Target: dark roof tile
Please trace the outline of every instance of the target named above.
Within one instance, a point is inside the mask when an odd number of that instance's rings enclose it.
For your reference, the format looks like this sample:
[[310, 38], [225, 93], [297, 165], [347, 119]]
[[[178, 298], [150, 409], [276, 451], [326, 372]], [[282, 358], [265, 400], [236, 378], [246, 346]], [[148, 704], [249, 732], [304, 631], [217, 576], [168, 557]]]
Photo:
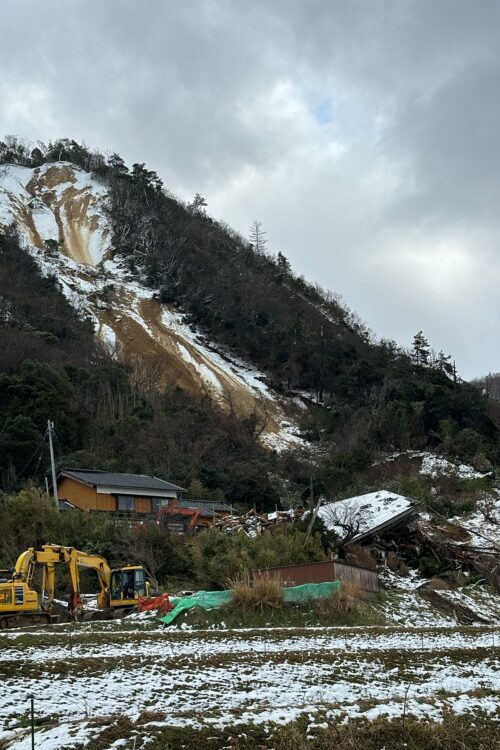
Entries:
[[82, 482], [93, 486], [100, 485], [110, 485], [130, 489], [165, 490], [169, 490], [183, 492], [187, 490], [169, 482], [150, 475], [120, 473], [97, 470], [82, 469], [62, 468], [59, 473], [76, 479]]

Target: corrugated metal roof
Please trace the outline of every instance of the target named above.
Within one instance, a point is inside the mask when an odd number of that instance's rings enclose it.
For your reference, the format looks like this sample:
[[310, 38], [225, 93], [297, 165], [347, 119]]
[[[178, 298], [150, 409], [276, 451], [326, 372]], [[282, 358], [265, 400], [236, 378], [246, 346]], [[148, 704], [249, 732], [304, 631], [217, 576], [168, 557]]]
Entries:
[[136, 489], [161, 490], [168, 490], [184, 492], [185, 489], [169, 482], [150, 475], [119, 473], [96, 470], [64, 468], [60, 470], [60, 474], [72, 477], [79, 481], [93, 486], [102, 485], [108, 485], [126, 488]]
[[202, 512], [202, 516], [211, 517], [215, 514], [220, 513], [231, 513], [232, 510], [230, 506], [224, 503], [219, 502], [191, 500], [186, 501], [178, 501], [175, 506], [186, 508], [199, 508]]

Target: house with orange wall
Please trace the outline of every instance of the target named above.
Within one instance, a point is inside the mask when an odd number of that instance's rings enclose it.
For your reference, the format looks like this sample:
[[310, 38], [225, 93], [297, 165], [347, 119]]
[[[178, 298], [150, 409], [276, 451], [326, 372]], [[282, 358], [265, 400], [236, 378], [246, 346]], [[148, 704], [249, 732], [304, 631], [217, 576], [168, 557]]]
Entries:
[[56, 477], [59, 501], [82, 510], [140, 514], [147, 515], [156, 514], [162, 508], [181, 500], [186, 492], [184, 488], [150, 475], [118, 473], [87, 469], [61, 468]]

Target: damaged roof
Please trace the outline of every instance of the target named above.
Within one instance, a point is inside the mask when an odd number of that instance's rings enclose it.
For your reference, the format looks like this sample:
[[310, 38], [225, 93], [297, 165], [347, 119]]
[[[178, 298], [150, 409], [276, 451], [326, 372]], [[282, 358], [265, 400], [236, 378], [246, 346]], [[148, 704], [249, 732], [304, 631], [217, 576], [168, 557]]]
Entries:
[[336, 532], [340, 538], [345, 538], [350, 532], [354, 535], [348, 540], [352, 543], [359, 542], [384, 530], [398, 525], [416, 514], [415, 504], [412, 499], [384, 490], [350, 498], [335, 502], [324, 504], [319, 510], [319, 514], [328, 529]]

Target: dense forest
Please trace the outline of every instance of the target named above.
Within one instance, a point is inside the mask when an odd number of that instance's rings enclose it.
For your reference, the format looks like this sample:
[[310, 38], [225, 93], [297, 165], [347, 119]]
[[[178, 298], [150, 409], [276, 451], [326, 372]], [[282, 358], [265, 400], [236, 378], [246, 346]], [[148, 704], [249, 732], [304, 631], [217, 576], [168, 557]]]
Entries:
[[[105, 156], [67, 139], [33, 148], [11, 137], [0, 143], [0, 162], [36, 167], [43, 163], [64, 160], [86, 169], [106, 184], [110, 197], [108, 208], [115, 252], [163, 303], [176, 306], [213, 340], [261, 368], [277, 392], [307, 394], [309, 409], [302, 425], [304, 437], [317, 449], [314, 461], [315, 491], [329, 494], [344, 490], [370, 464], [376, 451], [428, 447], [475, 462], [498, 463], [498, 411], [476, 386], [462, 382], [445, 354], [433, 355], [422, 332], [416, 335], [412, 352], [404, 351], [391, 341], [375, 341], [364, 325], [333, 295], [295, 275], [283, 253], [268, 253], [258, 226], [248, 240], [206, 214], [206, 201], [198, 194], [189, 205], [177, 200], [164, 186], [156, 173], [137, 163], [129, 169], [117, 154]], [[262, 507], [271, 507], [287, 494], [299, 503], [308, 495], [312, 461], [300, 456], [278, 456], [258, 445], [255, 420], [237, 420], [209, 402], [172, 389], [153, 395], [139, 392], [131, 383], [126, 365], [109, 359], [94, 340], [91, 323], [81, 319], [63, 298], [55, 278], [43, 278], [28, 254], [20, 248], [14, 229], [0, 236], [0, 474], [4, 489], [17, 487], [29, 477], [40, 478], [47, 465], [43, 434], [49, 416], [57, 425], [59, 459], [66, 463], [153, 473], [192, 488], [192, 492]]]
[[48, 465], [48, 449], [44, 437], [48, 418], [56, 424], [58, 458], [61, 463], [140, 472], [150, 472], [173, 479], [196, 495], [232, 498], [235, 503], [276, 502], [275, 492], [263, 466], [267, 466], [271, 475], [275, 469], [276, 457], [262, 448], [255, 438], [256, 423], [250, 419], [241, 421], [213, 406], [208, 398], [196, 400], [176, 388], [154, 396], [142, 393], [131, 385], [127, 368], [113, 360], [100, 347], [89, 321], [80, 318], [61, 293], [56, 279], [42, 277], [34, 260], [20, 247], [15, 231], [0, 234], [0, 461], [1, 484], [6, 491], [31, 478], [41, 481]]

